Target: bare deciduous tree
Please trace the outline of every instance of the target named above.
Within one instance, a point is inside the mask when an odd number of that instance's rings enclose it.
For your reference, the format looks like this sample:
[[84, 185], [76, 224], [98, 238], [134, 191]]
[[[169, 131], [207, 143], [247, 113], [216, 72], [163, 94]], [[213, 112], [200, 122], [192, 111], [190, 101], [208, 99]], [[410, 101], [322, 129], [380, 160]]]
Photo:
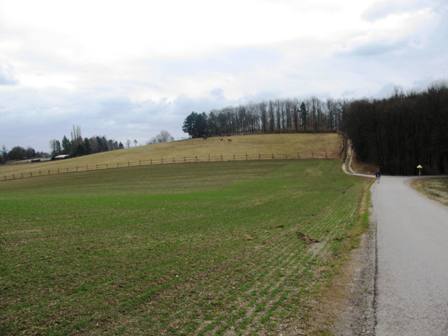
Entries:
[[174, 140], [174, 139], [168, 131], [164, 130], [162, 130], [159, 134], [153, 137], [148, 143], [149, 144], [161, 143], [170, 142]]

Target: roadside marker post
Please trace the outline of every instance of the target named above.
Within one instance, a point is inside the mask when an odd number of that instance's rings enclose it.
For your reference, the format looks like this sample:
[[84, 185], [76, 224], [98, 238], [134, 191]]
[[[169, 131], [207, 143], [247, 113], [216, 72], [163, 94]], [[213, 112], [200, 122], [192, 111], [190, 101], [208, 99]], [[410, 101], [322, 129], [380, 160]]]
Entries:
[[423, 168], [423, 166], [419, 164], [419, 166], [418, 164], [416, 168], [418, 169], [418, 175], [421, 176], [421, 172]]

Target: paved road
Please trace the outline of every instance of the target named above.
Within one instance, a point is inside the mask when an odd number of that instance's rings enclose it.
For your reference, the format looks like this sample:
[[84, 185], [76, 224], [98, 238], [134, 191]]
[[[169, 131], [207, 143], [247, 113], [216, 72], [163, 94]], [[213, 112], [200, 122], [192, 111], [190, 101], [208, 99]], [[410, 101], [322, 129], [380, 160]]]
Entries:
[[374, 213], [377, 223], [377, 282], [376, 315], [377, 319], [376, 336], [383, 336], [390, 335], [399, 336], [403, 335], [410, 336], [444, 336], [448, 335], [448, 208], [426, 198], [408, 186], [409, 179], [401, 177], [382, 177], [381, 182], [373, 187], [373, 201]]

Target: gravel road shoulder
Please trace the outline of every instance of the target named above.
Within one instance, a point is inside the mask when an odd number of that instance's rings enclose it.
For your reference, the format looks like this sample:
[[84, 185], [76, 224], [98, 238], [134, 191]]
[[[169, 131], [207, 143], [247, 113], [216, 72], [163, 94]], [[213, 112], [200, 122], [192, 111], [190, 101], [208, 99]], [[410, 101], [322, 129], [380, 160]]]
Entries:
[[376, 222], [372, 218], [369, 230], [361, 237], [361, 241], [359, 247], [352, 251], [349, 262], [343, 267], [340, 277], [336, 278], [336, 285], [341, 286], [341, 299], [335, 301], [338, 306], [336, 318], [333, 327], [329, 330], [335, 335], [342, 335], [346, 336], [357, 335], [374, 335], [375, 323], [375, 296], [376, 258]]

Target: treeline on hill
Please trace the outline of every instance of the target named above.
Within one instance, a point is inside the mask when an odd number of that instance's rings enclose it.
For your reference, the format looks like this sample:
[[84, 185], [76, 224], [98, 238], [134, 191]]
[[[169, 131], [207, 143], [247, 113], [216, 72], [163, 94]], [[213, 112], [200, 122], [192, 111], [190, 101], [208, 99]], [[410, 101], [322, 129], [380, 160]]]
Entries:
[[[119, 149], [123, 149], [124, 145], [120, 142], [108, 139], [103, 136], [93, 136], [89, 138], [82, 138], [81, 134], [81, 130], [79, 126], [73, 126], [70, 139], [66, 136], [63, 137], [61, 141], [55, 139], [50, 141], [51, 154], [53, 157], [59, 155], [64, 154], [72, 156], [79, 156]], [[129, 141], [128, 148], [131, 141]]]
[[39, 152], [34, 149], [30, 147], [26, 148], [19, 146], [14, 147], [9, 151], [3, 146], [0, 151], [0, 164], [5, 163], [8, 161], [27, 160], [29, 159], [44, 158], [49, 156], [48, 153], [43, 152]]
[[301, 101], [294, 99], [271, 100], [266, 102], [248, 104], [235, 107], [229, 107], [218, 110], [213, 110], [208, 113], [199, 113], [193, 112], [185, 119], [182, 130], [194, 138], [201, 137], [231, 135], [265, 133], [298, 132], [331, 132], [335, 131], [339, 128], [344, 102], [342, 101], [329, 99], [324, 101], [315, 97]]
[[362, 161], [379, 165], [382, 171], [389, 174], [415, 174], [417, 165], [422, 165], [424, 174], [433, 174], [448, 173], [448, 87], [440, 86], [433, 86], [422, 92], [398, 93], [387, 99], [375, 100], [362, 100], [352, 101], [344, 107], [343, 120], [343, 129], [351, 140], [358, 158]]

